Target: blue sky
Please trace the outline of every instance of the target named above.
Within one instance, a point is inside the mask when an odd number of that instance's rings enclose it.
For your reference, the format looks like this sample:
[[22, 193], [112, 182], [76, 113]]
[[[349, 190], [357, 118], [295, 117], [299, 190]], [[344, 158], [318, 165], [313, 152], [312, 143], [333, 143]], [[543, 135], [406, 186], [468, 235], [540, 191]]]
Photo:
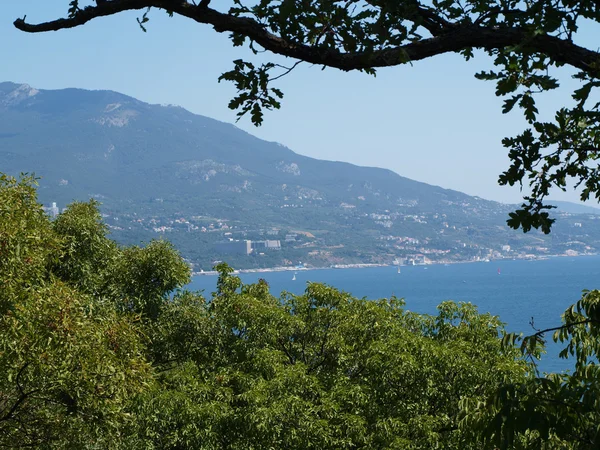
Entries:
[[[506, 151], [501, 144], [502, 137], [520, 132], [526, 125], [519, 113], [501, 114], [502, 100], [494, 97], [494, 84], [473, 79], [474, 72], [492, 67], [486, 56], [467, 62], [457, 55], [446, 55], [411, 65], [380, 70], [376, 78], [361, 73], [345, 73], [304, 64], [281, 81], [279, 86], [285, 93], [282, 109], [267, 114], [263, 127], [255, 128], [246, 117], [236, 125], [265, 140], [280, 142], [298, 153], [313, 157], [387, 168], [409, 178], [504, 202], [520, 202], [519, 188], [499, 187], [496, 178], [508, 165]], [[131, 13], [95, 20], [80, 28], [50, 33], [30, 35], [14, 29], [11, 21], [24, 15], [32, 22], [48, 20], [65, 14], [68, 0], [3, 0], [0, 4], [0, 54], [0, 80], [27, 83], [37, 88], [52, 89], [71, 87], [116, 90], [150, 103], [177, 104], [193, 112], [233, 123], [237, 116], [226, 107], [235, 90], [229, 83], [217, 83], [218, 75], [232, 68], [232, 61], [238, 58], [253, 59], [246, 49], [232, 47], [226, 35], [182, 18], [168, 18], [164, 12], [153, 11], [147, 34], [140, 31], [135, 19], [141, 14]], [[552, 114], [571, 93], [563, 88], [540, 103], [543, 111]], [[556, 192], [551, 198], [577, 201], [577, 194]], [[593, 33], [587, 29], [582, 39], [592, 41]], [[566, 70], [562, 81], [570, 85]]]

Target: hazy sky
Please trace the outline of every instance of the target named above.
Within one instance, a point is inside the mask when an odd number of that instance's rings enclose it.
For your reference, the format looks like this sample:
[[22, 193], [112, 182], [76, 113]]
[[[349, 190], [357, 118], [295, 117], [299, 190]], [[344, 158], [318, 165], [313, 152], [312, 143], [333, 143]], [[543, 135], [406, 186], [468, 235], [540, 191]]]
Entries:
[[[508, 115], [501, 114], [502, 100], [494, 96], [495, 84], [474, 79], [474, 72], [491, 67], [486, 56], [467, 62], [457, 55], [447, 55], [409, 65], [380, 70], [376, 78], [361, 73], [347, 73], [303, 64], [279, 83], [285, 94], [281, 110], [267, 113], [264, 125], [257, 129], [244, 117], [237, 126], [265, 140], [280, 142], [298, 153], [313, 157], [388, 168], [406, 177], [498, 201], [520, 202], [519, 188], [499, 187], [496, 178], [508, 165], [506, 151], [501, 144], [502, 137], [515, 134], [527, 126], [518, 111]], [[137, 27], [135, 12], [96, 20], [76, 29], [33, 35], [20, 32], [12, 27], [13, 20], [26, 14], [28, 21], [48, 20], [65, 14], [68, 0], [1, 0], [0, 5], [0, 81], [13, 81], [47, 89], [72, 87], [115, 90], [147, 102], [180, 105], [192, 112], [233, 123], [237, 116], [226, 107], [235, 90], [228, 82], [217, 83], [218, 75], [232, 68], [232, 60], [239, 58], [253, 59], [248, 50], [232, 47], [226, 35], [182, 18], [168, 18], [164, 12], [153, 11], [146, 34]], [[571, 93], [564, 87], [542, 103], [541, 110], [551, 115]], [[551, 198], [577, 201], [577, 194], [556, 192]], [[593, 32], [586, 30], [583, 41], [593, 41]], [[565, 70], [563, 85], [572, 83]]]

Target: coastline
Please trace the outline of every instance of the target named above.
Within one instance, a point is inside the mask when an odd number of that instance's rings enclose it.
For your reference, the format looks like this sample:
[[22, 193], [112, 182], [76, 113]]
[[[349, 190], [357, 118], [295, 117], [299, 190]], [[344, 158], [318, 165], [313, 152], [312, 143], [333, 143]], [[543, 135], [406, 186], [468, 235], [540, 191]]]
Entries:
[[[256, 273], [261, 273], [284, 272], [294, 271], [294, 272], [315, 270], [338, 269], [369, 268], [380, 267], [404, 267], [409, 266], [404, 264], [385, 264], [363, 263], [356, 263], [354, 264], [338, 264], [329, 266], [315, 267], [307, 267], [303, 266], [299, 267], [279, 266], [267, 268], [234, 269], [233, 274]], [[546, 260], [551, 258], [568, 257], [576, 258], [590, 256], [598, 256], [598, 253], [587, 253], [575, 255], [560, 254], [552, 255], [545, 255], [530, 257], [500, 258], [496, 259], [476, 260], [452, 261], [441, 261], [422, 264], [414, 264], [418, 266], [442, 265], [457, 264], [480, 263], [488, 263], [492, 262], [521, 260], [530, 261], [535, 261]], [[192, 272], [191, 276], [213, 276], [218, 275], [218, 271], [203, 271], [199, 272]]]
[[[393, 264], [383, 264], [361, 263], [354, 264], [339, 264], [330, 266], [314, 267], [301, 267], [279, 266], [268, 268], [234, 269], [233, 274], [250, 273], [266, 273], [277, 272], [292, 271], [296, 272], [301, 271], [319, 270], [330, 269], [367, 268], [378, 267], [397, 266]], [[192, 272], [192, 276], [217, 275], [218, 271], [203, 271], [201, 272]]]

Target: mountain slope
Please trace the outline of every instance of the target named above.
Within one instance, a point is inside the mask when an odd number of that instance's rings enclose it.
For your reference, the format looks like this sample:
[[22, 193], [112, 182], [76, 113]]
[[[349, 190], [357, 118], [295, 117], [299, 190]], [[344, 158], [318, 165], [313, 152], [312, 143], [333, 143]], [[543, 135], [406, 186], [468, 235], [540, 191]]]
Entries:
[[[287, 244], [277, 259], [271, 254], [247, 264], [264, 264], [299, 259], [320, 264], [351, 261], [388, 262], [395, 258], [425, 251], [422, 242], [435, 243], [433, 260], [452, 253], [458, 258], [486, 257], [510, 241], [513, 246], [532, 246], [544, 237], [523, 236], [507, 229], [504, 224], [509, 207], [458, 192], [414, 181], [385, 169], [361, 167], [346, 163], [320, 160], [299, 155], [279, 144], [261, 140], [231, 125], [191, 113], [179, 107], [151, 105], [116, 92], [73, 89], [50, 91], [12, 83], [0, 83], [0, 170], [7, 173], [34, 172], [40, 177], [40, 198], [44, 203], [55, 202], [62, 206], [75, 199], [85, 200], [93, 196], [103, 202], [103, 211], [117, 238], [129, 242], [150, 239], [158, 232], [167, 233], [191, 259], [206, 261], [216, 258], [213, 243], [227, 236], [257, 239], [269, 230], [280, 230], [282, 239], [287, 231], [301, 230], [314, 237]], [[192, 230], [208, 230], [202, 236]], [[562, 240], [561, 228], [554, 235]], [[567, 230], [565, 236], [576, 237]]]
[[557, 210], [565, 213], [576, 214], [591, 214], [600, 215], [600, 208], [571, 202], [566, 201], [552, 200], [548, 200], [549, 204], [556, 206]]
[[[85, 194], [99, 194], [108, 198], [119, 196], [124, 187], [132, 198], [189, 194], [196, 195], [227, 191], [224, 186], [267, 193], [284, 184], [293, 189], [315, 189], [332, 201], [347, 199], [349, 195], [363, 196], [381, 195], [422, 201], [428, 205], [441, 199], [466, 200], [466, 195], [409, 180], [387, 170], [354, 166], [346, 163], [317, 160], [299, 155], [281, 145], [260, 140], [231, 125], [193, 114], [178, 107], [150, 105], [115, 92], [68, 89], [57, 91], [36, 90], [26, 85], [2, 83], [0, 87], [0, 132], [3, 161], [11, 171], [36, 169], [50, 193], [62, 201]], [[92, 165], [95, 173], [88, 173]]]

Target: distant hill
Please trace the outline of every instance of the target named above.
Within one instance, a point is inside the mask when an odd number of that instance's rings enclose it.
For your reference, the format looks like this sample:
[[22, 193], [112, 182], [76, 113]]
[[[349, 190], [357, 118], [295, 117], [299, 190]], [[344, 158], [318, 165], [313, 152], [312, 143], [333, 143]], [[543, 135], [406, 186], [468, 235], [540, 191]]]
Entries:
[[250, 197], [245, 193], [265, 195], [275, 201], [290, 197], [321, 198], [329, 202], [345, 201], [364, 196], [367, 203], [382, 204], [400, 199], [417, 200], [427, 208], [445, 200], [468, 200], [467, 195], [410, 180], [385, 169], [360, 167], [340, 162], [322, 161], [299, 155], [279, 144], [260, 140], [232, 125], [194, 114], [178, 107], [150, 105], [116, 92], [69, 89], [52, 91], [38, 90], [25, 85], [1, 83], [0, 91], [0, 149], [5, 167], [11, 171], [35, 169], [45, 180], [43, 184], [49, 196], [62, 202], [88, 195], [117, 200], [126, 192], [129, 198], [146, 199], [150, 197], [188, 197], [190, 201], [201, 196], [203, 201], [230, 193], [241, 199]]
[[600, 215], [600, 207], [589, 206], [581, 204], [571, 202], [554, 200], [548, 200], [547, 202], [548, 204], [556, 206], [558, 211], [567, 213], [576, 214], [591, 214]]
[[[34, 172], [41, 177], [39, 193], [42, 203], [57, 202], [61, 207], [74, 200], [100, 199], [106, 220], [118, 240], [129, 243], [164, 235], [176, 243], [185, 255], [206, 269], [219, 255], [214, 252], [214, 242], [223, 239], [259, 239], [265, 236], [285, 240], [286, 234], [293, 234], [279, 252], [237, 261], [240, 266], [283, 264], [299, 260], [317, 265], [353, 262], [390, 262], [397, 258], [426, 253], [434, 260], [451, 256], [456, 259], [486, 257], [509, 243], [515, 248], [532, 247], [545, 239], [508, 230], [505, 225], [509, 206], [411, 180], [388, 170], [320, 160], [299, 155], [281, 144], [261, 140], [232, 125], [194, 114], [175, 106], [152, 105], [113, 91], [90, 91], [78, 89], [39, 90], [24, 84], [0, 83], [0, 171], [9, 173]], [[562, 230], [558, 226], [554, 238], [562, 241]], [[575, 239], [565, 227], [565, 239]]]

